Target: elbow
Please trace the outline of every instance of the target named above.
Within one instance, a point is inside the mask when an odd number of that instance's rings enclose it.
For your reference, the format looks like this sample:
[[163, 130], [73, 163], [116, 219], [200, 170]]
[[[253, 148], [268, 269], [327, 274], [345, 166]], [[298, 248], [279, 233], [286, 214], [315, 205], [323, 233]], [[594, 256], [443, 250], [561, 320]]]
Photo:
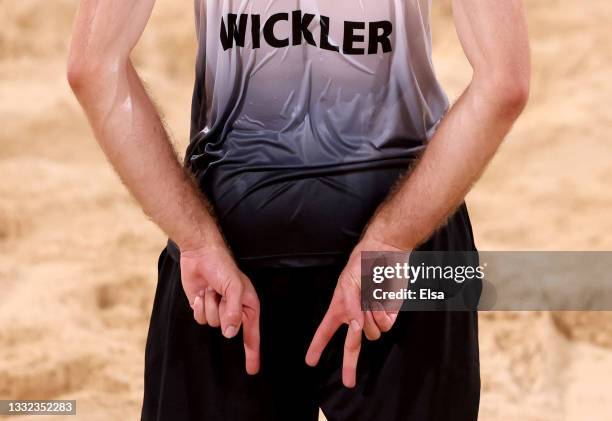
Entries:
[[82, 92], [83, 88], [87, 85], [86, 80], [88, 77], [85, 73], [81, 67], [70, 62], [69, 62], [66, 70], [66, 74], [67, 80], [73, 92], [77, 95]]
[[502, 74], [489, 77], [484, 81], [482, 91], [489, 104], [502, 119], [513, 121], [517, 119], [527, 105], [529, 97], [530, 89], [529, 75], [522, 72], [505, 72]]
[[108, 84], [116, 73], [117, 66], [113, 65], [112, 57], [95, 57], [86, 52], [76, 51], [71, 51], [68, 61], [66, 71], [66, 77], [70, 87], [79, 100], [86, 96], [95, 95], [97, 91], [99, 92], [101, 87], [104, 83]]
[[69, 85], [76, 96], [80, 98], [82, 96], [88, 91], [88, 87], [91, 86], [92, 81], [95, 76], [95, 72], [91, 69], [93, 67], [79, 57], [75, 57], [75, 54], [71, 53], [66, 70], [66, 75]]
[[500, 96], [500, 107], [503, 114], [515, 119], [522, 113], [528, 102], [530, 88], [528, 79], [515, 78], [513, 77], [499, 84]]
[[82, 57], [75, 57], [72, 53], [66, 69], [66, 75], [69, 85], [76, 96], [80, 98], [92, 90], [96, 79], [99, 76], [97, 66], [89, 59], [82, 59]]

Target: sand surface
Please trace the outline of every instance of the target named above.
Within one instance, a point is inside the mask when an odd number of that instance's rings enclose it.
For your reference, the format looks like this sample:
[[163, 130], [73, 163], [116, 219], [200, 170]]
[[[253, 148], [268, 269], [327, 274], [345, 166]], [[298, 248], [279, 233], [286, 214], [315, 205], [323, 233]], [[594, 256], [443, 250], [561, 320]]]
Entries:
[[[0, 284], [0, 399], [78, 399], [78, 416], [68, 419], [99, 420], [137, 420], [142, 392], [143, 351], [156, 280], [156, 259], [165, 237], [146, 219], [115, 176], [97, 146], [64, 78], [67, 45], [77, 1], [73, 0], [0, 0]], [[486, 250], [542, 249], [547, 250], [612, 249], [612, 156], [610, 99], [612, 95], [612, 32], [609, 28], [612, 5], [608, 0], [528, 0], [529, 25], [533, 40], [534, 78], [530, 104], [485, 175], [468, 198], [479, 248]], [[612, 411], [612, 315], [605, 313], [481, 313], [482, 421], [608, 420]], [[180, 152], [187, 143], [194, 46], [191, 3], [159, 0], [150, 25], [135, 55], [138, 68], [163, 112]], [[447, 1], [434, 1], [435, 60], [439, 75], [451, 98], [456, 98], [469, 80], [470, 69], [459, 49]]]

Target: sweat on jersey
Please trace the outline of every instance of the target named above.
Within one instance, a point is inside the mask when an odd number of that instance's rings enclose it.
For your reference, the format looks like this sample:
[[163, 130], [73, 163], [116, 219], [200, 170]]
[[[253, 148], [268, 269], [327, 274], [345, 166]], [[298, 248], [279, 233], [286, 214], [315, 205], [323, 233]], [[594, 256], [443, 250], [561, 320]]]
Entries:
[[395, 182], [429, 138], [448, 107], [448, 101], [435, 76], [431, 61], [430, 0], [195, 0], [198, 46], [192, 108], [191, 140], [186, 160], [214, 207], [223, 231], [237, 258], [244, 263], [277, 266], [323, 265], [345, 257], [357, 241], [369, 219]]

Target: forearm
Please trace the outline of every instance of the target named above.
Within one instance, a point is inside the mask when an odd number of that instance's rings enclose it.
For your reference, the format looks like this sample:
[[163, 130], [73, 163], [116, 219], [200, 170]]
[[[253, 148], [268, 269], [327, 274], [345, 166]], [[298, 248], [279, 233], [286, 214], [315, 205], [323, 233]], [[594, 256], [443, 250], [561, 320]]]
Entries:
[[499, 101], [499, 92], [495, 92], [493, 82], [489, 86], [472, 83], [444, 118], [414, 169], [400, 184], [394, 192], [378, 210], [364, 235], [402, 249], [412, 249], [427, 238], [454, 210], [461, 202], [473, 184], [478, 178], [492, 157], [520, 111], [524, 102], [524, 94], [520, 92], [509, 95]]
[[71, 77], [71, 84], [87, 114], [97, 140], [118, 174], [149, 217], [156, 223], [185, 251], [203, 247], [225, 247], [221, 234], [208, 210], [209, 206], [190, 177], [182, 167], [168, 138], [162, 122], [141, 81], [128, 58], [124, 64], [99, 63], [94, 71], [75, 72]]
[[464, 52], [474, 71], [472, 81], [463, 94], [443, 119], [420, 160], [412, 172], [377, 211], [364, 236], [404, 249], [412, 249], [427, 238], [459, 204], [482, 172], [525, 105], [528, 97], [530, 70], [529, 45], [524, 10], [521, 0], [453, 0], [453, 17]]
[[81, 0], [77, 14], [68, 63], [68, 80], [87, 115], [97, 140], [117, 173], [147, 214], [184, 250], [200, 249], [204, 246], [226, 249], [220, 232], [208, 209], [207, 203], [190, 177], [179, 162], [167, 135], [160, 117], [131, 63], [130, 56], [147, 23], [154, 5], [154, 0], [127, 1], [123, 0]]

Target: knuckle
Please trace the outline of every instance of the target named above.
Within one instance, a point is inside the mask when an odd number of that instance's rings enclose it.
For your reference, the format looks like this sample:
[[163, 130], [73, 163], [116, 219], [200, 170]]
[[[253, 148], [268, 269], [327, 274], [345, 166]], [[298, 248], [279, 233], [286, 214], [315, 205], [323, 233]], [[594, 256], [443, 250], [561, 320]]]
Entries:
[[220, 284], [220, 294], [224, 296], [227, 296], [232, 286], [231, 278], [230, 277], [226, 277]]
[[224, 296], [225, 295], [229, 297], [232, 296], [240, 296], [243, 294], [244, 290], [244, 286], [242, 282], [241, 282], [237, 279], [232, 279], [234, 280], [230, 280], [225, 290]]
[[393, 321], [387, 318], [386, 317], [382, 325], [386, 332], [387, 331], [388, 331], [393, 327], [394, 323]]
[[258, 297], [255, 291], [246, 291], [243, 296], [243, 300], [247, 303], [252, 307], [258, 309], [259, 309], [260, 305], [260, 302]]
[[259, 317], [259, 308], [252, 308], [246, 307], [242, 309], [246, 319], [251, 320], [257, 320]]
[[225, 318], [229, 321], [227, 322], [232, 322], [239, 321], [241, 318], [241, 313], [237, 311], [233, 310], [227, 310], [225, 313]]

